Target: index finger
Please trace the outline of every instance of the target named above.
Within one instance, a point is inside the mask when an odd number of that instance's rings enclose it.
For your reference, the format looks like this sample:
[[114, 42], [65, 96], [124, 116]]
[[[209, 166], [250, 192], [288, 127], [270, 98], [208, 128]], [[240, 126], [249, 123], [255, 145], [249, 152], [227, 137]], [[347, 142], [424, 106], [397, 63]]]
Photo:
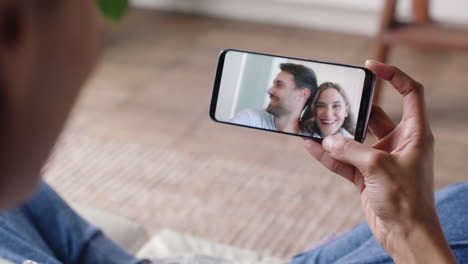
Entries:
[[367, 60], [365, 66], [379, 77], [390, 82], [395, 89], [403, 96], [403, 121], [414, 118], [421, 122], [426, 122], [426, 114], [424, 94], [424, 90], [423, 86], [398, 68], [396, 67], [371, 60]]

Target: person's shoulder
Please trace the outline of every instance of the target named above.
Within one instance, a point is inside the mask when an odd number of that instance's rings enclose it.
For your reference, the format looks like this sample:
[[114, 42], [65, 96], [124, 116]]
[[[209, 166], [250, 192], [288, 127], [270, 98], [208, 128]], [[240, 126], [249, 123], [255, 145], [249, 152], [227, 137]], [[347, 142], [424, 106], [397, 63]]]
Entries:
[[251, 108], [247, 108], [249, 109], [240, 110], [242, 111], [237, 112], [231, 120], [231, 122], [245, 124], [243, 125], [248, 125], [253, 122], [259, 118], [261, 109]]
[[248, 108], [243, 110], [242, 110], [237, 113], [241, 114], [239, 113], [248, 114], [262, 114], [262, 112], [267, 112], [263, 109], [255, 108]]
[[247, 117], [254, 118], [264, 114], [261, 112], [266, 112], [262, 109], [254, 108], [248, 108], [243, 110], [242, 110], [237, 113], [236, 116], [239, 117]]
[[274, 117], [271, 113], [267, 112], [267, 110], [265, 109], [257, 109], [257, 114], [265, 118], [273, 119]]

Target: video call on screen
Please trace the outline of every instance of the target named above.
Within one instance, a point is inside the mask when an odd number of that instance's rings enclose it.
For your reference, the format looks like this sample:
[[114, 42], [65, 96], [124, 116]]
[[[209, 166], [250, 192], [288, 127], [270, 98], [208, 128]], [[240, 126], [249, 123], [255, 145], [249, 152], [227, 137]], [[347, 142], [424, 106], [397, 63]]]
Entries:
[[226, 51], [215, 114], [215, 118], [219, 121], [274, 131], [278, 131], [317, 138], [323, 138], [329, 135], [340, 135], [354, 139], [359, 108], [365, 79], [365, 73], [363, 69], [286, 58], [235, 51]]

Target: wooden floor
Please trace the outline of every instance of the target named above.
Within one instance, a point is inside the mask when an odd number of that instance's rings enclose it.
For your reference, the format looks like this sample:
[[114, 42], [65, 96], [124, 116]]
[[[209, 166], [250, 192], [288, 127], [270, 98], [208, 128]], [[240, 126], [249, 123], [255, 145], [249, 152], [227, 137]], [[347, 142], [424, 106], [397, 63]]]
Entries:
[[[101, 61], [82, 95], [53, 157], [44, 172], [46, 178], [66, 199], [81, 202], [114, 214], [125, 216], [144, 225], [150, 234], [166, 228], [282, 257], [289, 257], [317, 242], [328, 233], [345, 231], [363, 220], [358, 197], [351, 184], [322, 168], [303, 148], [302, 139], [213, 123], [208, 116], [208, 111], [217, 56], [221, 49], [231, 48], [358, 65], [362, 65], [369, 53], [371, 40], [365, 37], [303, 29], [215, 19], [203, 17], [150, 11], [132, 10], [122, 25], [104, 29], [105, 43]], [[425, 85], [431, 123], [436, 137], [436, 187], [440, 188], [454, 182], [467, 180], [468, 162], [468, 54], [427, 51], [401, 47], [392, 52], [391, 61]], [[401, 114], [401, 100], [391, 87], [384, 86], [383, 107], [397, 120]], [[366, 145], [375, 141], [370, 136]]]

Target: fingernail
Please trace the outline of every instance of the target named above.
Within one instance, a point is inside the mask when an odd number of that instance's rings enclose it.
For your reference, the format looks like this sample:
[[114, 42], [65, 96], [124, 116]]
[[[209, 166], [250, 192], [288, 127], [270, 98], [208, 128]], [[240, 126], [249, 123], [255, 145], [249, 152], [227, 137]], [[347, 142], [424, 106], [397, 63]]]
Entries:
[[334, 140], [332, 136], [328, 136], [323, 139], [322, 144], [323, 148], [328, 152], [330, 150]]
[[376, 60], [368, 59], [367, 61], [366, 59], [365, 65], [375, 64], [378, 65], [383, 65], [383, 63]]

